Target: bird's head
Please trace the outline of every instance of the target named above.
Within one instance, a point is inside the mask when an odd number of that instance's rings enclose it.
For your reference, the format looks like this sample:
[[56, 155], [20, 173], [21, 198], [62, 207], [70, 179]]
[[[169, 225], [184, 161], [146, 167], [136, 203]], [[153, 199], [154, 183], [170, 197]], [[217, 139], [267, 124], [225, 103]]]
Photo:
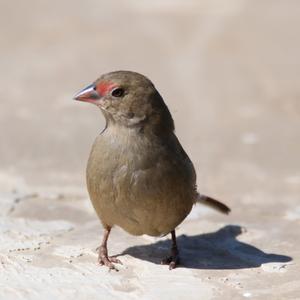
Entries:
[[173, 121], [170, 113], [162, 98], [151, 81], [146, 77], [138, 73], [127, 71], [117, 71], [109, 73], [103, 75], [93, 83], [75, 95], [74, 99], [94, 104], [101, 109], [107, 121], [108, 127], [112, 123], [122, 126], [131, 127], [149, 127], [158, 130], [167, 130], [174, 131]]

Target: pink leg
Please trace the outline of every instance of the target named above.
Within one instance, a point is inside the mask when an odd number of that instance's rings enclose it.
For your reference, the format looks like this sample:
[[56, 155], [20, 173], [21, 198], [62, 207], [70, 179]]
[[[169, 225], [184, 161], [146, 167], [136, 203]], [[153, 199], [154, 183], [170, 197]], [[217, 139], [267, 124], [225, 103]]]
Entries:
[[112, 263], [117, 263], [122, 264], [120, 260], [115, 257], [110, 257], [108, 256], [107, 243], [108, 239], [111, 229], [112, 228], [108, 226], [104, 228], [104, 233], [102, 242], [99, 248], [98, 259], [99, 264], [107, 266], [110, 270], [114, 270], [113, 269], [118, 271], [114, 264]]

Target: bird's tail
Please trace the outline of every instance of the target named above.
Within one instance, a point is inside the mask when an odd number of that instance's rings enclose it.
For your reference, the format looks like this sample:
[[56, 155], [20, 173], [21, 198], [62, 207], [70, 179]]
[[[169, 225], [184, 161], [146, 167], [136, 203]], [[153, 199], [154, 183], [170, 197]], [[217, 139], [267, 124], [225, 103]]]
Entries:
[[212, 198], [205, 195], [198, 194], [198, 196], [196, 200], [196, 203], [200, 203], [210, 207], [217, 210], [222, 213], [226, 214], [230, 214], [229, 213], [231, 210], [228, 206], [215, 199]]

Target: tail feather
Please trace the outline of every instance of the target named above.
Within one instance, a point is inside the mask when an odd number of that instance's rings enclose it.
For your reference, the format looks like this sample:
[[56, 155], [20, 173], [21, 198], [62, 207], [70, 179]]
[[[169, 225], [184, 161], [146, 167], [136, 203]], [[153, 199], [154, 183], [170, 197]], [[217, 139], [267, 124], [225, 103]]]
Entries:
[[215, 199], [212, 198], [204, 195], [198, 194], [198, 196], [196, 202], [199, 203], [203, 204], [217, 210], [222, 213], [227, 214], [229, 214], [231, 210], [228, 206]]

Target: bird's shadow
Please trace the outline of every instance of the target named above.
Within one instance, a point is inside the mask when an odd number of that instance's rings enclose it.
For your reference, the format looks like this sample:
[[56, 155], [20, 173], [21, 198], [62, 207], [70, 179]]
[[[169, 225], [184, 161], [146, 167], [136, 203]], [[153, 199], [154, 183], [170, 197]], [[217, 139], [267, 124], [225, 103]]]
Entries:
[[[241, 242], [236, 239], [243, 231], [242, 227], [235, 225], [228, 225], [213, 233], [203, 234], [192, 236], [181, 235], [177, 239], [181, 260], [181, 266], [186, 268], [203, 269], [238, 269], [258, 267], [265, 263], [276, 262], [282, 263], [292, 261], [291, 257], [279, 254], [269, 254], [249, 244]], [[149, 261], [153, 263], [160, 264], [161, 259], [169, 254], [171, 244], [170, 240], [164, 240], [148, 245], [143, 245], [130, 247], [123, 251], [122, 255], [127, 254], [140, 259]]]

